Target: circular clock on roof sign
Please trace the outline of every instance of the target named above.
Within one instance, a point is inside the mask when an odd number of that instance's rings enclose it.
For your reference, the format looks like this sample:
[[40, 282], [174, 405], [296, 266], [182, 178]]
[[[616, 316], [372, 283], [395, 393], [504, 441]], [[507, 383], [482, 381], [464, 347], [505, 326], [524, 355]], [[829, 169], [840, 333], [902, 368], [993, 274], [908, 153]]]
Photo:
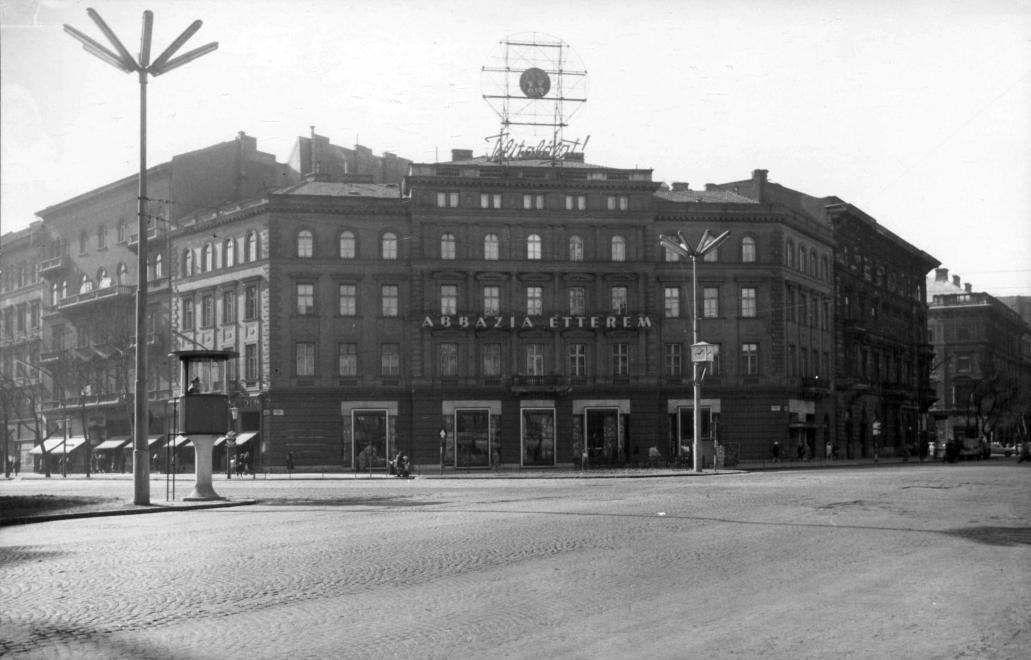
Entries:
[[547, 73], [541, 69], [536, 67], [532, 67], [525, 70], [521, 75], [519, 81], [520, 88], [526, 97], [536, 99], [542, 98], [547, 95], [550, 89], [550, 79]]

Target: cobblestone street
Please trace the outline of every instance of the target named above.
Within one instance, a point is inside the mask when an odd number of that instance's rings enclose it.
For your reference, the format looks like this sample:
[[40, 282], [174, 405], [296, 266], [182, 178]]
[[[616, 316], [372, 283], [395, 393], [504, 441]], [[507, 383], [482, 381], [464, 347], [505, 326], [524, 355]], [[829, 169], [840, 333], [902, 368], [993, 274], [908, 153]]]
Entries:
[[[253, 506], [55, 521], [0, 528], [0, 656], [42, 658], [484, 658], [715, 658], [1023, 658], [1031, 644], [1031, 472], [1013, 461], [969, 465], [915, 464], [840, 470], [796, 470], [654, 479], [296, 479], [216, 481], [220, 495], [258, 500]], [[130, 497], [131, 481], [95, 480], [5, 481], [0, 493], [69, 492]], [[164, 495], [164, 482], [153, 481], [152, 500]]]

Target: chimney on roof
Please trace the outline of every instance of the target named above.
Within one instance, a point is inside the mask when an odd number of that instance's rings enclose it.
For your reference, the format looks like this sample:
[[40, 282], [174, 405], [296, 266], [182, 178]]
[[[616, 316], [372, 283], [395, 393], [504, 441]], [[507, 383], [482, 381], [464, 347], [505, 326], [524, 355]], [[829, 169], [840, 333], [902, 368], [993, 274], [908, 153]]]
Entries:
[[764, 169], [754, 169], [752, 175], [752, 198], [761, 203], [764, 201], [765, 186], [768, 180], [768, 170]]
[[949, 278], [948, 268], [935, 268], [935, 282], [947, 282]]
[[966, 293], [971, 293], [972, 291], [972, 283], [968, 282], [964, 284], [964, 289]]
[[685, 192], [690, 190], [689, 183], [687, 182], [678, 182], [674, 181], [671, 186], [671, 190], [677, 192]]
[[956, 275], [953, 275], [952, 279], [953, 283], [954, 286], [959, 287], [961, 286], [961, 281], [960, 276]]
[[467, 160], [473, 158], [473, 151], [470, 149], [451, 149], [452, 154], [451, 158], [452, 162], [462, 160]]

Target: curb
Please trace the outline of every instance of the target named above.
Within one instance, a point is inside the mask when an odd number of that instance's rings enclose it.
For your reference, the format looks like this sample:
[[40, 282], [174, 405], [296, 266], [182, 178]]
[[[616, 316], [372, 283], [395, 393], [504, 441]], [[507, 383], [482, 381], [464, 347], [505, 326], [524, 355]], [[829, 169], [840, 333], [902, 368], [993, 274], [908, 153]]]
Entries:
[[[92, 511], [74, 512], [0, 519], [0, 527], [65, 520], [115, 516], [150, 514], [178, 511], [187, 511], [235, 507], [256, 504], [256, 499], [241, 499], [200, 503], [168, 504], [154, 504], [137, 508], [105, 509]], [[134, 507], [138, 505], [126, 505], [126, 507]]]

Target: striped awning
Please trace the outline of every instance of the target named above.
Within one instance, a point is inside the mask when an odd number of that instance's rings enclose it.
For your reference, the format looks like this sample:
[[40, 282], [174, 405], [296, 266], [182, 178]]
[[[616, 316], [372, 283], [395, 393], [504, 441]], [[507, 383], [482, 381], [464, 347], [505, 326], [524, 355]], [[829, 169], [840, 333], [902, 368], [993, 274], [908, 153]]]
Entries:
[[258, 434], [258, 432], [243, 432], [238, 434], [236, 438], [236, 445], [239, 446], [246, 443]]

